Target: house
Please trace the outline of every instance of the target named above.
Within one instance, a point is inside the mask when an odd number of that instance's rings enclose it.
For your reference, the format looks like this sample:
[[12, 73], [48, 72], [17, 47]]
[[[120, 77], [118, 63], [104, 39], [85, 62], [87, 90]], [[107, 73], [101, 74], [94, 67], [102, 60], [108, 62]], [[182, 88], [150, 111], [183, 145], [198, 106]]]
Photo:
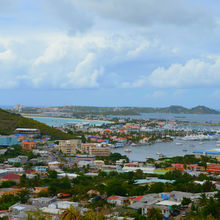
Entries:
[[78, 174], [70, 173], [59, 173], [58, 176], [58, 178], [68, 177], [69, 179], [73, 179], [79, 176]]
[[31, 150], [36, 147], [36, 143], [34, 142], [23, 142], [21, 145], [23, 150]]
[[34, 187], [34, 193], [39, 194], [37, 193], [44, 192], [48, 192], [49, 191], [48, 187]]
[[22, 190], [24, 189], [20, 188], [0, 188], [0, 197], [3, 195], [14, 195], [18, 193]]
[[12, 181], [17, 183], [21, 182], [20, 181], [21, 176], [16, 174], [8, 173], [10, 174], [6, 174], [0, 177], [0, 182], [7, 181]]
[[134, 197], [130, 197], [129, 200], [130, 204], [132, 204], [139, 201], [145, 197], [143, 196], [132, 196]]
[[62, 201], [57, 201], [53, 203], [51, 203], [48, 207], [48, 208], [59, 209], [69, 209], [71, 205], [75, 208], [79, 207], [79, 203], [78, 202]]
[[49, 162], [48, 165], [49, 169], [56, 170], [54, 169], [59, 169], [61, 165], [61, 163], [57, 161], [52, 161], [54, 162]]
[[30, 203], [34, 206], [39, 208], [46, 207], [55, 202], [56, 201], [56, 197], [51, 197], [53, 198], [49, 197], [40, 197], [38, 198], [32, 198], [30, 199]]
[[128, 202], [128, 198], [120, 196], [111, 196], [107, 198], [107, 202], [113, 204], [115, 204], [117, 206], [121, 206]]
[[45, 174], [47, 171], [48, 167], [46, 166], [36, 166], [32, 169], [36, 170], [34, 171], [40, 174]]
[[10, 207], [9, 210], [9, 219], [12, 220], [22, 220], [27, 219], [28, 211], [35, 211], [38, 209], [35, 206], [22, 204], [18, 203], [16, 203], [16, 204]]

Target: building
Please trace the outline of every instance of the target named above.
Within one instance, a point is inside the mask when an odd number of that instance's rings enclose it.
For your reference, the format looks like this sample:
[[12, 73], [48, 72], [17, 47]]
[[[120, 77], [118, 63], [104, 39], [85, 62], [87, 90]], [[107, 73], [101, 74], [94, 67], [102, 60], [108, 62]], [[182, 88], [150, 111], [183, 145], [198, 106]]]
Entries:
[[48, 206], [48, 208], [63, 209], [69, 209], [71, 205], [72, 206], [75, 208], [79, 207], [79, 203], [78, 202], [62, 201], [57, 201], [53, 203]]
[[4, 146], [6, 147], [16, 145], [18, 144], [18, 137], [14, 136], [0, 136], [0, 146]]
[[91, 155], [86, 155], [78, 154], [75, 156], [75, 160], [77, 163], [81, 161], [87, 161], [91, 162], [95, 160], [95, 156]]
[[218, 159], [220, 162], [220, 150], [218, 147], [217, 149], [209, 150], [210, 151], [200, 150], [196, 150], [193, 152], [196, 157], [204, 156], [211, 157]]
[[18, 128], [13, 132], [16, 134], [21, 134], [29, 136], [29, 137], [40, 136], [40, 131], [39, 129], [29, 128]]
[[23, 142], [21, 145], [23, 150], [31, 150], [36, 147], [36, 143], [34, 142]]
[[41, 174], [45, 174], [47, 171], [48, 167], [46, 166], [35, 166], [34, 168], [35, 172]]
[[20, 204], [18, 203], [14, 205], [9, 208], [9, 219], [12, 220], [22, 220], [27, 219], [28, 214], [26, 214], [30, 211], [36, 211], [37, 209], [37, 208], [31, 205]]
[[78, 152], [76, 151], [81, 151], [81, 140], [77, 139], [74, 139], [70, 140], [60, 140], [59, 143], [59, 150], [64, 154], [69, 155], [67, 156], [72, 156], [76, 154]]
[[10, 173], [5, 175], [4, 175], [0, 177], [0, 182], [7, 181], [12, 181], [18, 183], [20, 182], [20, 177], [22, 176], [15, 174]]
[[53, 170], [58, 169], [59, 169], [62, 164], [61, 163], [57, 161], [52, 161], [54, 162], [49, 162], [48, 165], [49, 169]]
[[21, 188], [0, 188], [0, 197], [3, 195], [14, 195], [18, 193], [24, 189]]
[[220, 173], [220, 164], [207, 164], [206, 172], [207, 170], [207, 172], [216, 173]]
[[48, 187], [34, 187], [34, 193], [37, 194], [41, 192], [48, 192], [49, 191]]
[[46, 207], [48, 206], [56, 201], [56, 197], [51, 197], [53, 198], [47, 197], [41, 197], [37, 198], [31, 198], [30, 201], [32, 205], [39, 208]]
[[8, 159], [8, 163], [14, 164], [19, 163], [24, 164], [28, 161], [28, 157], [27, 156], [19, 155], [18, 157], [14, 158], [10, 158]]
[[98, 146], [97, 145], [96, 143], [84, 143], [86, 144], [82, 144], [82, 152], [85, 153], [89, 153], [89, 149], [93, 147], [93, 148]]
[[107, 202], [113, 204], [117, 206], [121, 206], [128, 202], [129, 199], [127, 197], [117, 196], [111, 196], [107, 198]]
[[109, 156], [111, 153], [110, 148], [104, 147], [106, 148], [95, 147], [97, 148], [91, 148], [89, 149], [89, 153], [90, 155], [99, 156]]
[[73, 179], [79, 176], [78, 174], [70, 173], [59, 173], [58, 176], [58, 178], [62, 178], [66, 177], [70, 179]]

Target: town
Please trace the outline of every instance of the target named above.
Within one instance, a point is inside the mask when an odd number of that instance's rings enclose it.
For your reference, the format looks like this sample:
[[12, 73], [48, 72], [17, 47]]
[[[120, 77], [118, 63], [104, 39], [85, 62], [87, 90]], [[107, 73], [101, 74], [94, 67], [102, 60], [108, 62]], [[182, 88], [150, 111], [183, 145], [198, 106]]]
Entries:
[[111, 153], [114, 148], [122, 148], [129, 153], [127, 146], [137, 147], [138, 144], [153, 144], [157, 142], [165, 143], [172, 141], [176, 137], [184, 138], [188, 137], [213, 138], [213, 135], [203, 134], [176, 129], [172, 129], [172, 126], [176, 126], [176, 122], [165, 122], [157, 120], [145, 121], [122, 120], [113, 120], [105, 124], [96, 126], [85, 123], [68, 124], [58, 129], [76, 138], [58, 139], [52, 138], [48, 135], [42, 134], [40, 129], [32, 128], [16, 128], [11, 135], [0, 135], [0, 219], [14, 219], [18, 220], [27, 219], [128, 219], [215, 219], [219, 218], [220, 192], [220, 183], [219, 179], [220, 167], [220, 152], [216, 150], [203, 152], [198, 150], [191, 155], [168, 157], [159, 154], [157, 159], [148, 157], [143, 161], [132, 161], [125, 155], [118, 153]]

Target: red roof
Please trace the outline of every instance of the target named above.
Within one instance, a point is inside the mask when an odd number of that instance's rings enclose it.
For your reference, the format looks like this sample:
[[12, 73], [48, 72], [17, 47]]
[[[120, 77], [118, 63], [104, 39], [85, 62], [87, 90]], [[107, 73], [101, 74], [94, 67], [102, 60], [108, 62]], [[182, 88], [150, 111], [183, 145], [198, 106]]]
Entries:
[[131, 200], [138, 201], [143, 198], [145, 197], [143, 196], [137, 196], [135, 197], [130, 197]]
[[5, 179], [10, 180], [20, 179], [20, 175], [14, 174], [7, 174], [3, 176], [2, 175], [1, 179]]
[[145, 197], [143, 196], [138, 196], [133, 200], [138, 201], [143, 198]]
[[120, 196], [112, 196], [108, 197], [108, 200], [116, 200], [120, 198]]

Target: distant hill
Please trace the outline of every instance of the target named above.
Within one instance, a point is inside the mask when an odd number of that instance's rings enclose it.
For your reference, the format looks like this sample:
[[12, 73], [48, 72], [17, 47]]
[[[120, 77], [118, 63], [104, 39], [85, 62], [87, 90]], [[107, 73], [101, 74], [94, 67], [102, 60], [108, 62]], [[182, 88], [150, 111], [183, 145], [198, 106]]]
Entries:
[[212, 109], [209, 108], [205, 106], [198, 106], [191, 108], [187, 108], [180, 106], [168, 106], [170, 107], [158, 108], [142, 108], [138, 109], [138, 112], [143, 113], [164, 113], [185, 114], [220, 114], [220, 111], [219, 111]]
[[23, 117], [21, 115], [13, 113], [8, 112], [2, 109], [0, 109], [0, 134], [4, 135], [8, 135], [13, 133], [16, 128], [35, 128], [40, 129], [42, 135], [50, 135], [52, 139], [69, 139], [73, 138], [73, 136], [69, 134], [63, 132], [57, 129], [44, 124], [32, 119]]
[[[32, 114], [40, 114], [45, 112], [58, 113], [63, 113], [68, 114], [71, 116], [80, 117], [78, 116], [95, 115], [138, 115], [142, 113], [159, 113], [190, 114], [220, 114], [220, 111], [215, 110], [207, 107], [205, 106], [198, 106], [191, 108], [186, 108], [182, 106], [178, 106], [172, 105], [172, 106], [160, 108], [144, 107], [107, 107], [85, 106], [69, 106], [47, 107], [31, 107], [23, 106], [21, 110], [21, 113]], [[13, 109], [14, 112], [17, 109]]]

